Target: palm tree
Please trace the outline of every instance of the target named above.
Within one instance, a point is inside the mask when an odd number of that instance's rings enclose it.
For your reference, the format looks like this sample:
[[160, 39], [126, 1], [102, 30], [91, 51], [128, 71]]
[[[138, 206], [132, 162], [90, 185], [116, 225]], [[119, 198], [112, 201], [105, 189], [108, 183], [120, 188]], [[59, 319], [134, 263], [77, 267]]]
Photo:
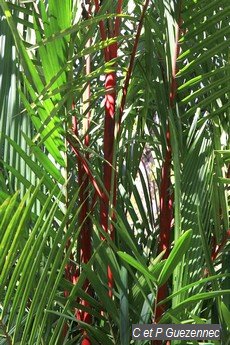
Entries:
[[[131, 323], [220, 323], [222, 327], [222, 340], [216, 343], [230, 344], [229, 255], [229, 149], [229, 1], [186, 0], [172, 1], [74, 1], [6, 1], [1, 1], [0, 130], [1, 159], [0, 172], [0, 314], [0, 344], [83, 344], [131, 344]], [[148, 341], [137, 342], [146, 345]]]

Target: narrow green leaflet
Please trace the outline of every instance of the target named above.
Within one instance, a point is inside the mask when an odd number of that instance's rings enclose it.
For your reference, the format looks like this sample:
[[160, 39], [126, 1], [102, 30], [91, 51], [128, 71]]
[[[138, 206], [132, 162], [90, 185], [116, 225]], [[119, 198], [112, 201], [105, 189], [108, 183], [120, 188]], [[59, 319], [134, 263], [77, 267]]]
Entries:
[[166, 260], [162, 270], [158, 279], [158, 285], [160, 286], [164, 284], [166, 282], [173, 272], [175, 268], [181, 261], [183, 257], [183, 256], [187, 251], [188, 250], [192, 235], [192, 230], [188, 230], [183, 234], [181, 236], [177, 241], [174, 246], [169, 256]]

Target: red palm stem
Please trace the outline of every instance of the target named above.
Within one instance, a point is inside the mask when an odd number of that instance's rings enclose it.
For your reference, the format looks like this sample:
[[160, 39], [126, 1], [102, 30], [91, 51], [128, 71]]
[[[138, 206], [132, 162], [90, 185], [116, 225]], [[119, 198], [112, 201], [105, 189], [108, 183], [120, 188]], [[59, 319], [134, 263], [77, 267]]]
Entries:
[[[165, 158], [162, 169], [162, 175], [160, 189], [160, 225], [159, 246], [158, 248], [159, 252], [165, 250], [164, 258], [167, 258], [170, 252], [170, 241], [171, 231], [173, 216], [173, 195], [170, 190], [171, 188], [171, 182], [170, 175], [172, 155], [171, 150], [170, 135], [169, 124], [168, 126], [166, 136], [167, 145], [166, 148]], [[176, 62], [179, 55], [180, 50], [179, 39], [181, 31], [181, 26], [182, 22], [181, 15], [179, 15], [179, 19], [177, 27], [176, 42], [176, 47], [175, 52], [174, 63], [172, 73], [172, 77], [170, 89], [169, 102], [170, 107], [173, 108], [174, 107], [177, 90], [176, 76], [177, 70], [177, 66]], [[168, 293], [167, 285], [165, 284], [159, 288], [156, 300], [156, 304], [167, 297]], [[156, 306], [155, 321], [156, 323], [161, 317], [166, 309], [166, 305]], [[156, 340], [151, 343], [154, 345], [159, 345], [163, 342]], [[169, 345], [171, 341], [167, 341], [167, 345]]]
[[137, 31], [134, 43], [129, 65], [124, 84], [123, 89], [121, 102], [119, 116], [119, 125], [121, 122], [122, 118], [126, 101], [128, 89], [132, 73], [134, 66], [135, 58], [138, 45], [140, 37], [141, 31], [143, 25], [144, 19], [145, 14], [149, 5], [150, 0], [146, 0], [145, 4], [144, 4], [142, 12], [137, 30]]

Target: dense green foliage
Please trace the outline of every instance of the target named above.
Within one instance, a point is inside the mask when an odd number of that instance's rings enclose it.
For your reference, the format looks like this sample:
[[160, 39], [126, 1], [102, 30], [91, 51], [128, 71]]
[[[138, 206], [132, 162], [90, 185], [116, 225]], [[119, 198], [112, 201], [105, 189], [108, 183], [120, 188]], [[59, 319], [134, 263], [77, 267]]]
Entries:
[[[97, 1], [91, 3], [75, 0], [1, 1], [0, 6], [0, 205], [0, 345], [7, 344], [35, 345], [80, 344], [86, 334], [92, 344], [131, 345], [131, 324], [156, 322], [165, 323], [221, 323], [223, 332], [221, 341], [214, 344], [230, 344], [230, 280], [229, 223], [230, 99], [229, 0], [157, 0], [144, 3], [139, 0], [123, 1], [121, 14], [117, 17], [117, 1], [104, 0], [99, 10], [95, 10]], [[105, 104], [113, 92], [115, 96], [114, 127], [110, 133], [105, 131]], [[84, 259], [82, 232], [86, 225], [92, 229], [89, 238], [91, 248], [89, 261]], [[120, 23], [120, 33], [104, 40], [101, 28], [102, 22], [108, 33], [116, 21]], [[105, 162], [105, 142], [110, 142], [113, 137], [111, 165]], [[105, 77], [115, 73], [117, 79], [110, 89], [105, 87]], [[103, 199], [107, 205], [108, 229], [102, 225]], [[118, 44], [117, 57], [106, 59], [106, 51]], [[109, 189], [103, 172], [112, 166]], [[165, 233], [168, 238], [168, 245], [162, 253], [161, 239]], [[112, 273], [112, 292], [108, 291], [108, 266]], [[85, 322], [78, 315], [79, 310], [93, 318]], [[84, 204], [86, 199], [90, 206], [82, 219]], [[165, 285], [167, 290], [162, 300], [158, 294]], [[90, 59], [90, 71], [85, 67]], [[114, 239], [110, 234], [110, 229], [114, 230]], [[169, 219], [165, 226], [166, 212]], [[72, 124], [75, 118], [77, 129]]]

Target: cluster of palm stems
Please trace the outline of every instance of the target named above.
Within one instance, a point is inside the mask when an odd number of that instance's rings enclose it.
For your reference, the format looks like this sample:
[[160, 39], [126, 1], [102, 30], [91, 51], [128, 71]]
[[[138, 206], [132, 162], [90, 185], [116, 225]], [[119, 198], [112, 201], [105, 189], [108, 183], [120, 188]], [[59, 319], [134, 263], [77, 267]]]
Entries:
[[[66, 0], [10, 1], [0, 0], [0, 50], [1, 54], [0, 75], [0, 344], [44, 345], [73, 344], [89, 345], [98, 344], [132, 345], [131, 325], [138, 323], [167, 323], [184, 324], [219, 323], [223, 329], [221, 339], [214, 344], [230, 344], [230, 245], [229, 207], [230, 161], [230, 94], [229, 1], [205, 0], [102, 0]], [[150, 341], [135, 341], [135, 344], [148, 344]], [[200, 344], [194, 340], [185, 344]], [[155, 345], [165, 343], [152, 340]], [[171, 341], [173, 345], [184, 341]]]

